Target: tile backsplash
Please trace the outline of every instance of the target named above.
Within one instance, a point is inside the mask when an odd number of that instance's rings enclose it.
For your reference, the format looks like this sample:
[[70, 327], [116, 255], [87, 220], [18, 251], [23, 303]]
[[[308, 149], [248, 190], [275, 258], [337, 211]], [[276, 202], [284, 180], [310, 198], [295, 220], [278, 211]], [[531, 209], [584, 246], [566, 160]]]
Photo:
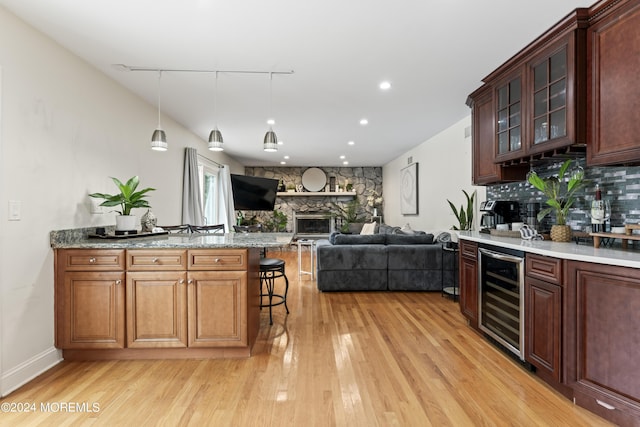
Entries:
[[[612, 212], [609, 224], [614, 226], [640, 222], [640, 166], [606, 167], [586, 167], [584, 158], [578, 158], [570, 168], [581, 166], [585, 172], [585, 178], [589, 181], [588, 185], [577, 194], [577, 200], [569, 216], [567, 223], [575, 230], [590, 230], [591, 223], [588, 213], [591, 202], [595, 196], [595, 186], [599, 183], [603, 199], [609, 200]], [[487, 200], [508, 200], [520, 202], [523, 219], [526, 215], [526, 204], [537, 202], [543, 208], [545, 198], [542, 193], [525, 181], [512, 183], [487, 186]], [[544, 177], [556, 174], [562, 164], [563, 160], [543, 166], [533, 167], [539, 176]], [[552, 218], [546, 217], [539, 226], [539, 230], [548, 230], [553, 223]]]

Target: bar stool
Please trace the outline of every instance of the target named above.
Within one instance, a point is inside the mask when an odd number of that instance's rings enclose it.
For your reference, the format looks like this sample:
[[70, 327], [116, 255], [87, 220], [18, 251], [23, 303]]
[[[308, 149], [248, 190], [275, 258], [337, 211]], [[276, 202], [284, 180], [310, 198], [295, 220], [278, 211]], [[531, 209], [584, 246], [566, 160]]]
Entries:
[[[285, 273], [285, 261], [277, 258], [260, 258], [260, 264], [261, 302], [260, 307], [269, 307], [270, 325], [273, 325], [272, 311], [272, 307], [279, 305], [284, 304], [287, 315], [289, 312], [286, 300], [288, 291], [289, 283], [288, 279]], [[275, 283], [275, 279], [280, 278], [282, 276], [285, 280], [285, 287], [283, 295], [274, 293]], [[268, 303], [262, 304], [262, 297], [268, 297]], [[267, 293], [262, 293], [262, 289], [263, 285], [266, 289]], [[276, 298], [275, 302], [272, 300]]]

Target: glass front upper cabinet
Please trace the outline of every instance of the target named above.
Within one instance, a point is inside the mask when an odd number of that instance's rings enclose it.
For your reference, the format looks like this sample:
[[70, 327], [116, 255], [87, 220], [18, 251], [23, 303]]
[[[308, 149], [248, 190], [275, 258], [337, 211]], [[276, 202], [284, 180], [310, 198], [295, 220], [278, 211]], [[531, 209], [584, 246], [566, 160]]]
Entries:
[[533, 97], [533, 144], [539, 144], [554, 139], [567, 136], [567, 53], [566, 46], [560, 50], [533, 67], [534, 92]]
[[498, 155], [503, 155], [517, 151], [522, 148], [522, 141], [521, 137], [522, 133], [522, 115], [521, 108], [522, 104], [521, 83], [521, 78], [517, 77], [497, 89], [497, 102], [496, 127], [498, 146]]

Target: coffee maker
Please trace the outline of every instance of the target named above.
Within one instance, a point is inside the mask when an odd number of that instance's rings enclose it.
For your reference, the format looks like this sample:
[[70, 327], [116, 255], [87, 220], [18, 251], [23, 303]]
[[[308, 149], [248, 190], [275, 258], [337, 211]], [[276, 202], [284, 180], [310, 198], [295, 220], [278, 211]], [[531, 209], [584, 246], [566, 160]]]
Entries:
[[481, 203], [480, 208], [482, 215], [480, 223], [480, 231], [488, 232], [492, 229], [495, 229], [497, 224], [507, 224], [521, 221], [520, 212], [520, 204], [516, 201], [511, 201], [489, 200]]

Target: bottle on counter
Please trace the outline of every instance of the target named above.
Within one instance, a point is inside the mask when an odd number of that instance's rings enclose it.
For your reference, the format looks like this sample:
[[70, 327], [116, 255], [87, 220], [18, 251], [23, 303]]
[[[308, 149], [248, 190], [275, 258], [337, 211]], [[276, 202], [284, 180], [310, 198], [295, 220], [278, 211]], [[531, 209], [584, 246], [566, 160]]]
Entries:
[[595, 197], [591, 204], [591, 210], [590, 212], [592, 228], [592, 232], [604, 232], [605, 207], [604, 202], [601, 195], [601, 190], [598, 183], [596, 186]]

